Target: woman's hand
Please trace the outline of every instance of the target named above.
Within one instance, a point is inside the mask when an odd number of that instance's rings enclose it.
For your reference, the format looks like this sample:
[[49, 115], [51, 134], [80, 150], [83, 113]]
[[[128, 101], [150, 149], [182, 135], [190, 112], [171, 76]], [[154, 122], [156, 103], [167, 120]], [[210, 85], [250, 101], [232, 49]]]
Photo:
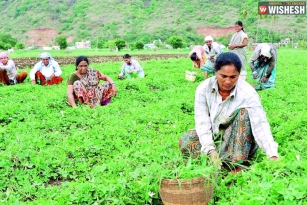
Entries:
[[221, 160], [218, 154], [218, 153], [214, 150], [210, 152], [209, 157], [214, 166], [217, 166], [215, 167], [219, 168], [223, 165], [222, 164]]
[[115, 84], [112, 84], [112, 88], [111, 92], [113, 97], [115, 97], [117, 93], [117, 89]]
[[74, 96], [73, 93], [74, 92], [73, 89], [73, 85], [68, 85], [67, 94], [68, 99], [67, 104], [68, 104], [74, 108], [78, 107], [77, 106], [75, 102]]
[[229, 44], [228, 49], [232, 50], [236, 48], [236, 45], [230, 45]]

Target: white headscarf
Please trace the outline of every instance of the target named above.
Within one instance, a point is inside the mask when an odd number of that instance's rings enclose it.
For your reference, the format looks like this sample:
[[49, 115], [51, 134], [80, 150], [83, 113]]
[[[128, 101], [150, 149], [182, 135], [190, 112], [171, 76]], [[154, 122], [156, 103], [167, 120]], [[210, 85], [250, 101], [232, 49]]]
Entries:
[[270, 52], [271, 48], [270, 45], [264, 45], [261, 49], [261, 53], [260, 54], [266, 57], [271, 58], [272, 56]]
[[44, 52], [40, 54], [39, 57], [39, 58], [44, 59], [49, 58], [51, 61], [53, 59], [49, 53], [48, 52]]
[[205, 39], [205, 41], [212, 41], [213, 43], [213, 37], [211, 36], [206, 36]]

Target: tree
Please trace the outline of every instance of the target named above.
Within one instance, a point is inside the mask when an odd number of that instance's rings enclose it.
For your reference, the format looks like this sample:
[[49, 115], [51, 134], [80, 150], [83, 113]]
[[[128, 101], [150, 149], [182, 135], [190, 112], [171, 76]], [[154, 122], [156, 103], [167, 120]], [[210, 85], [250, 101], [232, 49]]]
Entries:
[[56, 38], [56, 42], [60, 47], [60, 49], [66, 49], [68, 47], [67, 38], [66, 36], [59, 36], [57, 37]]
[[0, 41], [0, 49], [4, 50], [8, 50], [8, 49], [12, 48], [12, 45], [4, 42], [2, 41]]
[[9, 34], [0, 34], [0, 40], [1, 44], [0, 45], [0, 49], [6, 50], [11, 48], [15, 46], [17, 42], [18, 41], [14, 38], [11, 38], [13, 37]]
[[183, 46], [183, 42], [181, 37], [177, 36], [173, 36], [169, 37], [167, 41], [174, 49], [179, 48], [181, 48]]
[[19, 42], [17, 42], [15, 46], [16, 49], [24, 49], [25, 47], [25, 45], [23, 43]]
[[115, 38], [115, 42], [114, 40], [116, 47], [117, 45], [118, 51], [125, 47], [126, 45], [126, 44], [125, 40], [118, 38], [116, 40]]
[[270, 42], [270, 38], [266, 36], [267, 37], [263, 37], [262, 39], [262, 42]]
[[139, 50], [143, 49], [144, 48], [144, 44], [142, 42], [138, 41], [136, 42], [135, 43], [135, 48]]

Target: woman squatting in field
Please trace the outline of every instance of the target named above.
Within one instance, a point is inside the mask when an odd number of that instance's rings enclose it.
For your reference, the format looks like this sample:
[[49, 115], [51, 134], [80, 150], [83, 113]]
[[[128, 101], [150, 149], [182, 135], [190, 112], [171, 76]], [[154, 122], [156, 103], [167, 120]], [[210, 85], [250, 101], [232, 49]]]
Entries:
[[245, 164], [252, 158], [259, 146], [262, 151], [266, 153], [269, 159], [276, 160], [278, 156], [278, 144], [274, 141], [266, 115], [261, 104], [259, 96], [254, 88], [245, 81], [239, 78], [242, 65], [239, 57], [235, 53], [227, 52], [219, 55], [214, 66], [216, 75], [201, 83], [197, 88], [195, 96], [195, 128], [182, 136], [179, 141], [179, 147], [184, 155], [196, 157], [201, 153], [208, 155], [215, 165], [222, 165], [221, 160], [225, 165], [232, 164], [232, 172], [236, 173], [242, 170], [240, 165]]
[[[103, 74], [99, 71], [95, 69], [89, 67], [89, 59], [85, 56], [79, 56], [76, 60], [76, 71], [71, 75], [67, 81], [68, 88], [67, 92], [68, 100], [68, 104], [73, 107], [77, 107], [75, 100], [76, 99], [81, 103], [88, 104], [92, 108], [98, 105], [106, 105], [110, 103], [112, 97], [116, 95], [117, 91], [116, 85], [112, 79], [108, 76]], [[107, 81], [106, 83], [99, 85], [100, 80]]]

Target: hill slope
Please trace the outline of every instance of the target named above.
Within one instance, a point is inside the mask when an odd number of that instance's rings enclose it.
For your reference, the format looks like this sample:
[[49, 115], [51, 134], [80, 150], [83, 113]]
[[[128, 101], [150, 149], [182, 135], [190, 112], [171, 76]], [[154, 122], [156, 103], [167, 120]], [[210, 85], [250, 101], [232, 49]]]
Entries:
[[[65, 35], [70, 36], [70, 41], [90, 40], [94, 42], [101, 40], [106, 40], [121, 37], [130, 42], [138, 40], [142, 41], [146, 43], [156, 38], [165, 40], [171, 35], [180, 35], [184, 37], [186, 42], [191, 41], [197, 41], [197, 29], [212, 27], [218, 27], [225, 28], [231, 26], [239, 19], [246, 23], [246, 27], [251, 36], [255, 36], [257, 21], [257, 1], [253, 0], [249, 0], [242, 4], [242, 1], [236, 0], [224, 1], [226, 0], [192, 0], [190, 1], [182, 0], [71, 0], [6, 0], [1, 3], [0, 7], [3, 12], [2, 19], [0, 23], [0, 33], [8, 33], [27, 45], [53, 45], [56, 35]], [[270, 19], [266, 20], [261, 20], [260, 27], [278, 31], [282, 36], [276, 34], [276, 38], [286, 37], [295, 32], [297, 38], [304, 38], [299, 34], [307, 31], [303, 25], [306, 20], [305, 16], [303, 17], [285, 16], [279, 16], [275, 22], [270, 22]], [[266, 29], [260, 30], [259, 35], [266, 36], [271, 34]], [[48, 34], [41, 32], [46, 30], [51, 29]], [[210, 35], [205, 32], [204, 35]]]

